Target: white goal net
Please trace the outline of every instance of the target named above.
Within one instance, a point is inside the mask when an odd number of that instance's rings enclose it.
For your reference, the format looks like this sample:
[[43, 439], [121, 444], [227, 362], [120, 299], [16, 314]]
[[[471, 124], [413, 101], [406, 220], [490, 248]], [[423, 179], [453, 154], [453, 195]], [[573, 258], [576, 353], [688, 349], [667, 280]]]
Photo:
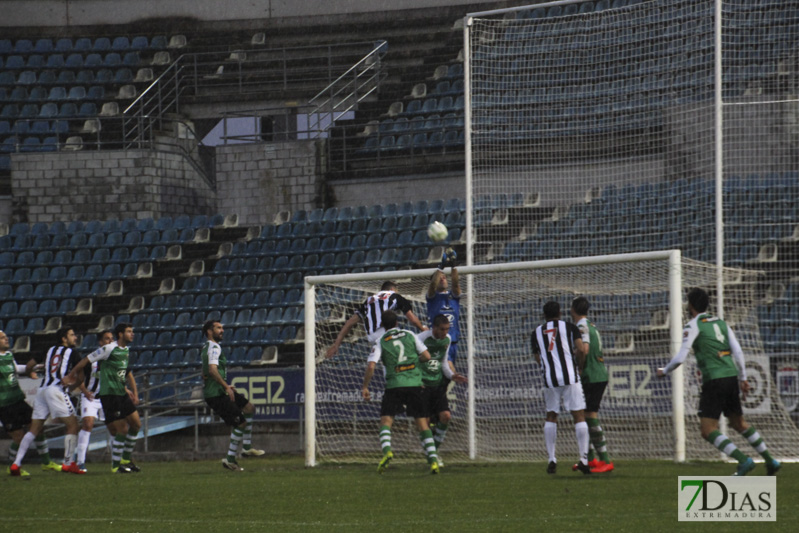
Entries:
[[[464, 20], [467, 192], [466, 256], [472, 265], [624, 253], [677, 248], [705, 277], [698, 283], [711, 291], [713, 310], [744, 334], [751, 375], [763, 386], [749, 399], [760, 406], [749, 413], [775, 434], [766, 438], [787, 458], [793, 455], [786, 443], [797, 436], [799, 364], [796, 301], [799, 289], [799, 177], [796, 155], [799, 144], [799, 78], [795, 51], [799, 40], [799, 2], [776, 0], [568, 0], [469, 15]], [[713, 448], [700, 440], [692, 422], [686, 437], [687, 457], [718, 457]], [[697, 380], [685, 378], [686, 414], [695, 407]], [[475, 292], [474, 309], [498, 303]], [[602, 295], [604, 279], [600, 279], [594, 293]]]
[[[542, 432], [544, 413], [540, 372], [531, 352], [530, 333], [541, 321], [542, 305], [552, 298], [560, 303], [565, 315], [574, 296], [585, 295], [591, 302], [590, 316], [600, 331], [611, 379], [600, 411], [611, 455], [620, 458], [715, 458], [714, 449], [699, 439], [696, 412], [698, 385], [694, 362], [687, 362], [684, 373], [673, 374], [672, 379], [658, 380], [654, 373], [678, 350], [684, 318], [682, 300], [685, 286], [702, 286], [711, 290], [716, 271], [690, 259], [680, 264], [678, 252], [654, 252], [638, 254], [463, 267], [464, 281], [470, 276], [469, 292], [462, 296], [462, 334], [456, 366], [470, 377], [470, 385], [454, 385], [448, 394], [454, 418], [440, 451], [445, 460], [519, 461], [546, 460], [546, 452]], [[398, 282], [400, 293], [412, 301], [418, 317], [426, 317], [424, 297], [432, 270], [419, 270], [306, 278], [306, 397], [307, 461], [376, 462], [381, 455], [378, 434], [383, 381], [379, 371], [372, 383], [373, 401], [362, 401], [360, 389], [370, 347], [360, 327], [345, 341], [335, 359], [325, 360], [324, 354], [353, 310], [388, 279]], [[725, 274], [731, 287], [730, 301], [739, 325], [737, 332], [749, 356], [750, 371], [756, 390], [746, 405], [753, 422], [767, 436], [770, 447], [779, 457], [794, 454], [796, 434], [775, 401], [767, 379], [758, 378], [758, 339], [745, 324], [751, 323], [753, 295], [745, 278], [757, 273], [731, 270]], [[392, 445], [398, 460], [422, 460], [422, 452], [413, 422], [402, 415], [395, 422]], [[577, 457], [570, 420], [564, 419], [558, 443], [560, 457]]]

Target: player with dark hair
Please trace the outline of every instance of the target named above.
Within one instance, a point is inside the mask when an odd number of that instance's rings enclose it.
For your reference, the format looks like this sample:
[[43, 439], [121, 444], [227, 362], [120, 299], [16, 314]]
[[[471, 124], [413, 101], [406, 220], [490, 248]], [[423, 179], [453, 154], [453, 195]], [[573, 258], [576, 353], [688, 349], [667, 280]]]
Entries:
[[[588, 320], [587, 316], [590, 306], [589, 301], [584, 296], [579, 296], [572, 301], [570, 312], [573, 321], [580, 331], [583, 349], [580, 355], [586, 361], [580, 375], [586, 404], [585, 415], [588, 426], [591, 446], [588, 457], [588, 463], [594, 473], [603, 473], [610, 472], [615, 468], [608, 454], [603, 430], [598, 417], [598, 412], [603, 394], [608, 383], [608, 373], [604, 363], [604, 359], [600, 334], [593, 323]], [[599, 460], [594, 456], [595, 450]], [[577, 464], [572, 468], [577, 470]]]
[[544, 395], [546, 406], [546, 420], [544, 428], [545, 442], [549, 457], [547, 473], [556, 474], [557, 462], [555, 454], [557, 430], [557, 419], [561, 401], [566, 409], [571, 412], [575, 425], [575, 432], [580, 458], [576, 468], [584, 474], [592, 474], [587, 459], [589, 444], [589, 433], [584, 413], [585, 403], [579, 371], [584, 365], [584, 350], [579, 329], [573, 324], [560, 320], [561, 315], [560, 306], [556, 301], [547, 301], [543, 307], [546, 322], [536, 328], [532, 336], [532, 349], [537, 362], [541, 364], [545, 384]]
[[377, 362], [381, 361], [385, 368], [386, 382], [381, 407], [381, 428], [379, 433], [383, 457], [378, 466], [378, 473], [383, 473], [394, 456], [391, 445], [391, 430], [395, 416], [404, 412], [410, 417], [414, 418], [430, 469], [431, 474], [437, 474], [439, 469], [435, 443], [428, 425], [422, 394], [422, 375], [419, 363], [424, 363], [430, 360], [430, 355], [423, 343], [410, 331], [397, 328], [397, 314], [392, 311], [385, 311], [382, 316], [382, 324], [386, 331], [381, 337], [369, 357], [363, 381], [362, 396], [368, 402], [371, 398], [369, 387]]
[[692, 348], [703, 380], [699, 404], [700, 429], [702, 437], [724, 453], [738, 461], [738, 468], [733, 475], [743, 476], [756, 467], [754, 461], [740, 450], [719, 429], [719, 419], [722, 413], [726, 416], [731, 427], [743, 435], [752, 446], [765, 460], [768, 475], [775, 475], [782, 465], [772, 457], [758, 431], [744, 420], [741, 399], [750, 391], [742, 349], [733, 331], [725, 321], [708, 313], [709, 294], [701, 288], [694, 288], [688, 294], [687, 309], [692, 318], [685, 327], [681, 349], [665, 367], [657, 370], [657, 377], [663, 378], [684, 362]]
[[[445, 437], [451, 419], [451, 415], [447, 395], [449, 380], [464, 384], [468, 381], [466, 377], [456, 372], [452, 362], [449, 358], [451, 340], [449, 334], [451, 327], [451, 320], [446, 316], [440, 313], [432, 321], [432, 329], [421, 333], [417, 337], [426, 346], [431, 358], [421, 366], [422, 370], [423, 398], [430, 423], [437, 419], [436, 425], [430, 425], [433, 434], [437, 453]], [[442, 466], [440, 455], [438, 465]]]
[[[8, 450], [9, 463], [13, 463], [19, 449], [19, 445], [25, 434], [25, 428], [31, 425], [32, 408], [25, 400], [25, 395], [20, 386], [18, 379], [18, 375], [27, 375], [34, 380], [38, 378], [36, 371], [39, 367], [33, 367], [17, 364], [11, 351], [9, 338], [4, 332], [0, 330], [0, 422], [12, 440]], [[41, 434], [34, 439], [44, 470], [53, 469], [60, 470], [61, 466], [51, 460], [45, 437]], [[29, 472], [17, 467], [14, 472], [10, 465], [6, 472], [13, 475], [29, 476]]]
[[[80, 404], [81, 428], [78, 437], [76, 453], [76, 461], [78, 470], [82, 473], [86, 472], [85, 462], [91, 435], [96, 419], [105, 420], [102, 408], [102, 403], [98, 395], [100, 387], [99, 362], [89, 364], [87, 375], [78, 383], [81, 390]], [[98, 343], [100, 347], [107, 345], [114, 341], [114, 334], [109, 328], [99, 333], [98, 338]], [[115, 435], [114, 425], [110, 424], [106, 426], [111, 436]]]
[[[30, 446], [42, 432], [46, 420], [50, 417], [57, 419], [65, 425], [64, 446], [65, 450], [64, 461], [60, 468], [50, 465], [44, 465], [49, 469], [80, 474], [77, 464], [71, 460], [77, 443], [78, 423], [75, 410], [69, 396], [68, 386], [71, 385], [63, 378], [78, 364], [79, 356], [74, 349], [77, 345], [77, 336], [72, 327], [66, 326], [59, 329], [56, 334], [57, 343], [47, 351], [43, 365], [43, 377], [34, 402], [32, 420], [29, 430], [22, 439], [14, 462], [10, 467], [12, 475], [18, 475], [23, 460]], [[39, 364], [32, 358], [26, 365], [29, 371]]]
[[392, 281], [387, 281], [382, 284], [380, 292], [368, 297], [356, 310], [343, 326], [333, 344], [326, 352], [326, 357], [331, 358], [335, 356], [344, 339], [358, 322], [363, 321], [369, 343], [376, 343], [386, 331], [382, 325], [383, 314], [391, 309], [403, 313], [414, 326], [422, 331], [428, 330], [413, 312], [411, 303], [399, 294], [397, 284]]
[[129, 354], [129, 347], [134, 338], [133, 326], [129, 323], [121, 322], [113, 329], [117, 340], [99, 348], [80, 361], [68, 376], [70, 384], [76, 383], [84, 367], [95, 362], [99, 362], [100, 386], [99, 393], [107, 425], [112, 425], [116, 434], [112, 442], [112, 473], [126, 473], [141, 471], [131, 460], [138, 432], [141, 427], [141, 421], [136, 406], [139, 402], [136, 384], [133, 374], [128, 372]]
[[243, 442], [242, 456], [259, 456], [265, 454], [263, 450], [253, 448], [251, 444], [253, 414], [255, 410], [254, 405], [245, 397], [226, 382], [226, 371], [227, 361], [220, 345], [224, 334], [224, 326], [217, 320], [209, 320], [203, 326], [203, 332], [206, 337], [206, 341], [201, 352], [204, 387], [203, 391], [205, 400], [215, 413], [221, 417], [225, 424], [232, 427], [227, 456], [222, 461], [223, 467], [233, 471], [243, 471], [236, 460], [240, 443]]

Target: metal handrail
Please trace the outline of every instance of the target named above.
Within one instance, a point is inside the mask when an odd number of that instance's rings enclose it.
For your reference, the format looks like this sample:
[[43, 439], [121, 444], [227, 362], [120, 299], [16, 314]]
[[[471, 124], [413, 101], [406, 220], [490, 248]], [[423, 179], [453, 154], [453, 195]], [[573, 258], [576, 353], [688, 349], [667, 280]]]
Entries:
[[[325, 95], [329, 93], [327, 99], [318, 102], [310, 115], [315, 117], [315, 130], [319, 129], [323, 107], [327, 108], [333, 101], [345, 91], [355, 86], [349, 93], [335, 102], [330, 110], [331, 120], [331, 125], [339, 118], [352, 109], [360, 102], [379, 88], [380, 82], [387, 76], [382, 71], [381, 57], [386, 51], [388, 44], [385, 40], [374, 42], [375, 48], [307, 102], [312, 104]], [[367, 73], [373, 74], [357, 86], [358, 81]], [[335, 86], [344, 80], [348, 80], [340, 89], [334, 90]], [[346, 102], [351, 102], [342, 109], [338, 106]], [[365, 87], [367, 88], [366, 92], [359, 91]], [[365, 69], [359, 70], [363, 65], [367, 65]], [[373, 86], [369, 86], [373, 81]], [[309, 129], [312, 129], [309, 123]]]

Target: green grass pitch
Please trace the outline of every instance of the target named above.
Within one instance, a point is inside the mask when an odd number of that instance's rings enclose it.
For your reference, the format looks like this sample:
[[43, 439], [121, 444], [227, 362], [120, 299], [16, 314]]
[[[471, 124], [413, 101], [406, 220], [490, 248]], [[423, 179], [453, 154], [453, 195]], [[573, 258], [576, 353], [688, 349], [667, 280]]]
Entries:
[[[419, 464], [393, 464], [383, 476], [376, 473], [377, 454], [374, 465], [324, 465], [307, 470], [300, 457], [275, 457], [242, 459], [245, 472], [226, 472], [218, 461], [159, 463], [140, 463], [142, 474], [112, 475], [108, 464], [89, 464], [89, 473], [82, 476], [41, 471], [37, 464], [25, 465], [31, 475], [27, 480], [4, 475], [0, 484], [0, 531], [180, 532], [245, 531], [272, 532], [351, 532], [355, 531], [392, 532], [546, 531], [550, 532], [601, 531], [645, 533], [667, 531], [795, 531], [799, 518], [799, 464], [785, 464], [778, 475], [778, 521], [774, 523], [678, 523], [676, 509], [678, 476], [730, 475], [735, 467], [722, 463], [619, 462], [612, 474], [585, 476], [571, 471], [569, 463], [561, 463], [557, 475], [546, 475], [544, 463], [446, 465], [439, 476], [430, 476], [420, 457]], [[763, 474], [765, 467], [760, 463], [752, 474]]]

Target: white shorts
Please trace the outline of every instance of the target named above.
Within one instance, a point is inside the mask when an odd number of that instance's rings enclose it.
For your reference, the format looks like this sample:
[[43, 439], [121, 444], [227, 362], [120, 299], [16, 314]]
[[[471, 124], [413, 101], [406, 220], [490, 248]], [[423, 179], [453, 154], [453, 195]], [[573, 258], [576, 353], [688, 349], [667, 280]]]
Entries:
[[545, 388], [543, 392], [546, 406], [546, 411], [549, 412], [559, 413], [560, 405], [562, 399], [564, 409], [570, 412], [575, 411], [584, 410], [586, 406], [581, 382], [577, 383], [553, 388]]
[[49, 417], [54, 418], [64, 418], [77, 415], [68, 394], [64, 389], [57, 385], [38, 389], [34, 402], [32, 419], [37, 420], [45, 420]]
[[88, 400], [85, 395], [81, 394], [80, 407], [80, 411], [81, 419], [89, 417], [95, 418], [104, 421], [105, 419], [101, 401], [98, 396], [92, 400]]

